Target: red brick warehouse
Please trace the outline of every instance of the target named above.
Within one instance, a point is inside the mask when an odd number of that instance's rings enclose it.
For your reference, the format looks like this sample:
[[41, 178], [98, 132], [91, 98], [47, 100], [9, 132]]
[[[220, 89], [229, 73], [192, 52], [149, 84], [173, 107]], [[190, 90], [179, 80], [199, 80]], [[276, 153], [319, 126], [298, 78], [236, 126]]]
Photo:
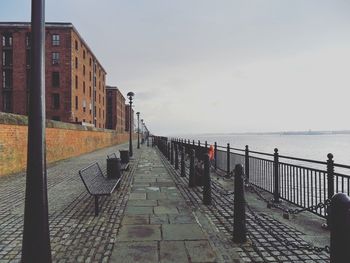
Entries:
[[[106, 118], [106, 72], [86, 43], [71, 23], [46, 23], [46, 110], [47, 118], [67, 122], [81, 122], [94, 124], [97, 128], [105, 128]], [[0, 26], [0, 34], [2, 39], [0, 46], [1, 63], [0, 68], [1, 73], [0, 78], [1, 87], [0, 98], [0, 111], [24, 115], [28, 114], [28, 99], [30, 84], [30, 51], [31, 47], [30, 34], [30, 23], [2, 22]]]

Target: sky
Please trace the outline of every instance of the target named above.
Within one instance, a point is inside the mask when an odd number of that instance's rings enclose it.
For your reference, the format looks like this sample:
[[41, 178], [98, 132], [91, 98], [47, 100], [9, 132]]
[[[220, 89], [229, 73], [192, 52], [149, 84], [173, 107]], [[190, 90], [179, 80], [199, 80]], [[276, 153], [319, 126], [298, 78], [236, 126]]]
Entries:
[[[130, 90], [135, 93], [135, 111], [139, 111], [150, 131], [158, 135], [213, 133], [315, 130], [350, 130], [350, 0], [178, 0], [174, 1], [166, 0], [46, 0], [46, 22], [72, 22], [107, 71], [107, 84], [119, 87], [125, 96]], [[30, 21], [30, 0], [1, 0], [0, 21]]]

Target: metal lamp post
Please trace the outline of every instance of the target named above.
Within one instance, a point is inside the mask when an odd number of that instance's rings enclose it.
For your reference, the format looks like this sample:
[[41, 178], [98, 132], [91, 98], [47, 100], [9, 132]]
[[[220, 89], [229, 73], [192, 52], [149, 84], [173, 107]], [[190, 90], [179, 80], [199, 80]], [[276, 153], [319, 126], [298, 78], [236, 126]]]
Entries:
[[137, 134], [138, 132], [138, 141], [137, 148], [140, 149], [140, 137], [139, 122], [139, 118], [140, 112], [137, 112], [136, 115], [137, 115], [138, 127], [137, 132], [138, 130]]
[[133, 155], [132, 138], [132, 115], [132, 110], [133, 96], [136, 95], [132, 92], [128, 92], [127, 95], [127, 96], [129, 100], [129, 106], [130, 104], [129, 111], [129, 156], [132, 157]]
[[24, 217], [24, 225], [22, 245], [22, 262], [46, 262], [50, 263], [52, 261], [51, 254], [50, 238], [48, 216], [47, 182], [46, 159], [45, 130], [45, 0], [32, 0], [31, 28], [32, 36], [32, 62], [30, 94], [29, 103], [28, 126], [28, 144], [26, 185]]
[[141, 119], [141, 127], [142, 141], [142, 145], [144, 142], [144, 121], [145, 120]]

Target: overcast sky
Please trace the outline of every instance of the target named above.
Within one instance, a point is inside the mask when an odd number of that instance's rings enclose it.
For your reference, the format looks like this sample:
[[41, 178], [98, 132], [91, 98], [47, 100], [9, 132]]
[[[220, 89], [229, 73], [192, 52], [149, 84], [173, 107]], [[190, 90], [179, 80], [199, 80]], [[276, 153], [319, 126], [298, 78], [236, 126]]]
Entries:
[[[91, 48], [107, 72], [107, 85], [117, 85], [125, 95], [129, 91], [135, 92], [135, 110], [140, 112], [150, 130], [157, 134], [184, 134], [189, 133], [312, 130], [329, 130], [350, 129], [350, 0], [197, 0], [131, 0], [48, 0], [46, 4], [46, 22], [72, 22]], [[1, 0], [0, 21], [30, 21], [30, 0]]]

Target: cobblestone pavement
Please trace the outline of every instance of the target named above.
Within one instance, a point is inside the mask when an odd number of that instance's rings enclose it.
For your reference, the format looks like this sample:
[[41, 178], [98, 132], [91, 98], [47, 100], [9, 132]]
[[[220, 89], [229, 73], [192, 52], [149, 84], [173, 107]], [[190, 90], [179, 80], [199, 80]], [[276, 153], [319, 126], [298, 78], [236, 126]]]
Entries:
[[258, 212], [248, 206], [246, 213], [248, 236], [248, 242], [241, 245], [232, 243], [233, 221], [233, 194], [227, 195], [225, 190], [221, 185], [212, 180], [212, 206], [206, 206], [202, 205], [202, 187], [188, 188], [188, 170], [186, 177], [180, 177], [179, 171], [174, 170], [163, 155], [162, 160], [175, 182], [181, 193], [189, 203], [192, 203], [192, 207], [196, 207], [203, 211], [210, 219], [220, 232], [224, 234], [226, 238], [226, 242], [230, 244], [232, 248], [236, 248], [235, 251], [239, 256], [240, 261], [247, 262], [329, 262], [329, 254], [323, 252], [311, 251], [307, 249], [308, 244], [303, 238], [303, 233], [292, 227], [282, 223], [263, 212]]
[[[108, 262], [111, 255], [123, 212], [137, 158], [136, 157], [129, 170], [123, 174], [123, 179], [119, 189], [109, 197], [102, 197], [100, 203], [100, 213], [98, 217], [94, 217], [94, 205], [93, 198], [88, 195], [78, 174], [78, 170], [98, 160], [103, 169], [106, 169], [106, 155], [127, 148], [127, 144], [107, 148], [77, 157], [55, 163], [48, 168], [48, 183], [49, 215], [52, 255], [54, 262]], [[25, 173], [0, 177], [0, 262], [20, 262], [23, 225]]]

